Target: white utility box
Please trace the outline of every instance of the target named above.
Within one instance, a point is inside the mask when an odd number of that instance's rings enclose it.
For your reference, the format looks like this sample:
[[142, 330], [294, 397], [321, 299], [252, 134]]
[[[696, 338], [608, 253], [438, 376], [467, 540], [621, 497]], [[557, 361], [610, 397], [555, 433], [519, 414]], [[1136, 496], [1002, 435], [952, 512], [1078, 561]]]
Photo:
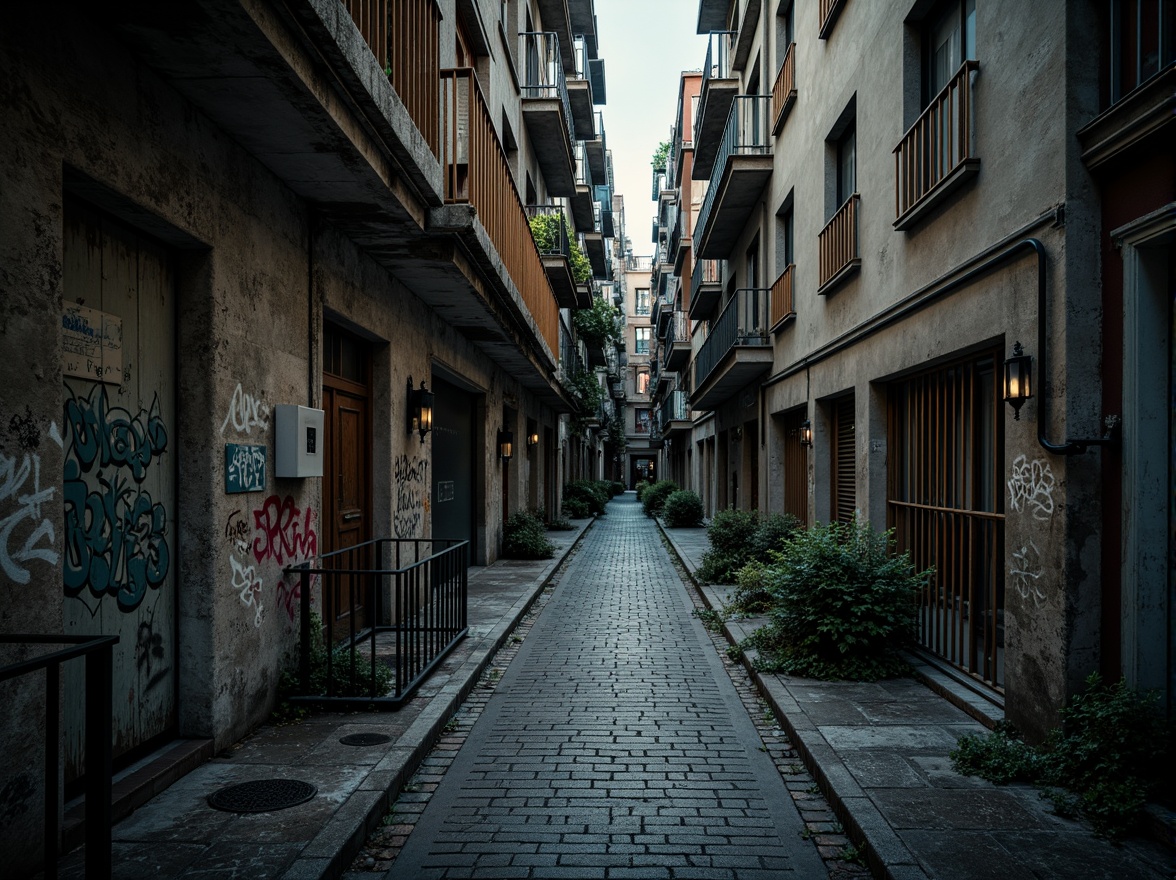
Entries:
[[322, 477], [324, 470], [324, 411], [298, 405], [280, 405], [275, 405], [275, 476], [279, 478], [295, 478]]

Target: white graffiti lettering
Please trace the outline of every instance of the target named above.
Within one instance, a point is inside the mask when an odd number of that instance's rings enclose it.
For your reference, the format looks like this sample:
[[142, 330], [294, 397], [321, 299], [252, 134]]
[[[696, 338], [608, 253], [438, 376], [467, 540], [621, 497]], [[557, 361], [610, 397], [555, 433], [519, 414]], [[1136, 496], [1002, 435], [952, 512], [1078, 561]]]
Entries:
[[[13, 581], [19, 584], [27, 584], [31, 577], [26, 565], [35, 559], [55, 566], [60, 556], [51, 548], [55, 541], [55, 531], [51, 522], [42, 516], [42, 505], [52, 500], [56, 487], [40, 488], [40, 456], [34, 453], [25, 453], [21, 459], [0, 455], [0, 569]], [[31, 476], [31, 488], [24, 490]], [[18, 546], [14, 551], [12, 547], [14, 539]], [[43, 540], [50, 547], [40, 546]]]
[[1014, 460], [1011, 476], [1007, 484], [1010, 495], [1010, 507], [1015, 511], [1027, 510], [1037, 521], [1048, 521], [1054, 513], [1054, 502], [1052, 496], [1055, 485], [1055, 478], [1049, 463], [1041, 459], [1029, 462], [1025, 455], [1020, 455]]
[[242, 385], [238, 383], [234, 392], [229, 411], [221, 427], [222, 436], [230, 423], [238, 433], [250, 434], [255, 426], [263, 431], [269, 428], [270, 407], [259, 399], [242, 391]]
[[238, 561], [234, 555], [230, 554], [230, 561], [232, 568], [232, 588], [239, 596], [246, 608], [255, 607], [254, 625], [259, 628], [262, 620], [263, 608], [261, 601], [261, 595], [263, 584], [253, 565], [244, 565]]
[[1011, 584], [1023, 600], [1033, 599], [1035, 606], [1040, 607], [1048, 598], [1041, 588], [1040, 581], [1043, 571], [1038, 547], [1030, 540], [1027, 547], [1022, 546], [1019, 551], [1013, 553], [1014, 566], [1009, 571]]

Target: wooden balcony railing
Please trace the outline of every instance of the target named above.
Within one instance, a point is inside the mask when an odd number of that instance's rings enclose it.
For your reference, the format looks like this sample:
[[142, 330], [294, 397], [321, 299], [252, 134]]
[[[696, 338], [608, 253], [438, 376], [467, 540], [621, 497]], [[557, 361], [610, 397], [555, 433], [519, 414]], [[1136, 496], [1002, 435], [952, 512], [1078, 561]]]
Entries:
[[834, 23], [846, 0], [820, 0], [819, 7], [819, 39], [826, 39], [828, 35], [831, 31]]
[[795, 43], [791, 43], [786, 51], [785, 56], [773, 88], [772, 99], [773, 134], [778, 134], [782, 126], [785, 114], [795, 101], [797, 94], [795, 82]]
[[789, 264], [783, 271], [774, 283], [771, 289], [771, 307], [770, 326], [774, 330], [780, 327], [787, 319], [795, 317], [793, 290], [794, 264]]
[[849, 197], [819, 234], [819, 284], [818, 293], [823, 293], [828, 286], [842, 277], [860, 264], [858, 233], [858, 215], [860, 195], [855, 193]]
[[507, 158], [499, 140], [472, 68], [441, 70], [442, 114], [442, 166], [444, 175], [446, 203], [467, 203], [473, 207], [526, 306], [554, 356], [559, 352], [559, 314], [555, 296], [548, 280], [522, 204], [509, 169]]
[[956, 170], [975, 160], [972, 143], [971, 100], [971, 73], [978, 70], [978, 62], [970, 60], [965, 63], [906, 133], [894, 150], [896, 166], [896, 216], [900, 218], [946, 183]]
[[388, 76], [391, 84], [435, 156], [439, 155], [439, 26], [441, 15], [435, 0], [344, 0], [349, 13], [380, 65]]

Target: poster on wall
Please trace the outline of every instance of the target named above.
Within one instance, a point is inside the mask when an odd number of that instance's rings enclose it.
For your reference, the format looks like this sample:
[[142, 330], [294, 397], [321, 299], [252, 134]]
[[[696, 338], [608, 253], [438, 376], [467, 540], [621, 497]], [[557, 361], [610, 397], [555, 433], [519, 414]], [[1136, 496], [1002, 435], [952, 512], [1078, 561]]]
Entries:
[[123, 325], [120, 317], [77, 304], [66, 304], [63, 310], [62, 325], [62, 370], [64, 376], [82, 378], [102, 383], [122, 385], [124, 381], [123, 360]]
[[267, 447], [263, 445], [234, 444], [230, 443], [225, 445], [225, 494], [235, 494], [265, 491]]

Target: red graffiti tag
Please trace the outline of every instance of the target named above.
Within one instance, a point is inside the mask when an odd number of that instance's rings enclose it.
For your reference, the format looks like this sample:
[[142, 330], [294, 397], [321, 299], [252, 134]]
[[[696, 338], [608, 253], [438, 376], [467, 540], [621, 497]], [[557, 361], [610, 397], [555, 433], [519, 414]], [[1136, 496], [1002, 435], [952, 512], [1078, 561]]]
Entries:
[[[293, 624], [299, 611], [302, 593], [302, 581], [299, 576], [295, 575], [279, 580], [277, 587], [277, 601], [280, 607], [285, 610], [291, 624]], [[314, 606], [314, 585], [318, 576], [313, 574], [310, 579], [311, 590], [310, 603]]]
[[271, 558], [280, 564], [309, 559], [317, 555], [317, 536], [313, 524], [314, 512], [310, 508], [300, 511], [291, 495], [282, 500], [278, 495], [267, 498], [262, 507], [253, 512], [255, 529], [258, 534], [252, 545], [253, 554], [259, 563]]

